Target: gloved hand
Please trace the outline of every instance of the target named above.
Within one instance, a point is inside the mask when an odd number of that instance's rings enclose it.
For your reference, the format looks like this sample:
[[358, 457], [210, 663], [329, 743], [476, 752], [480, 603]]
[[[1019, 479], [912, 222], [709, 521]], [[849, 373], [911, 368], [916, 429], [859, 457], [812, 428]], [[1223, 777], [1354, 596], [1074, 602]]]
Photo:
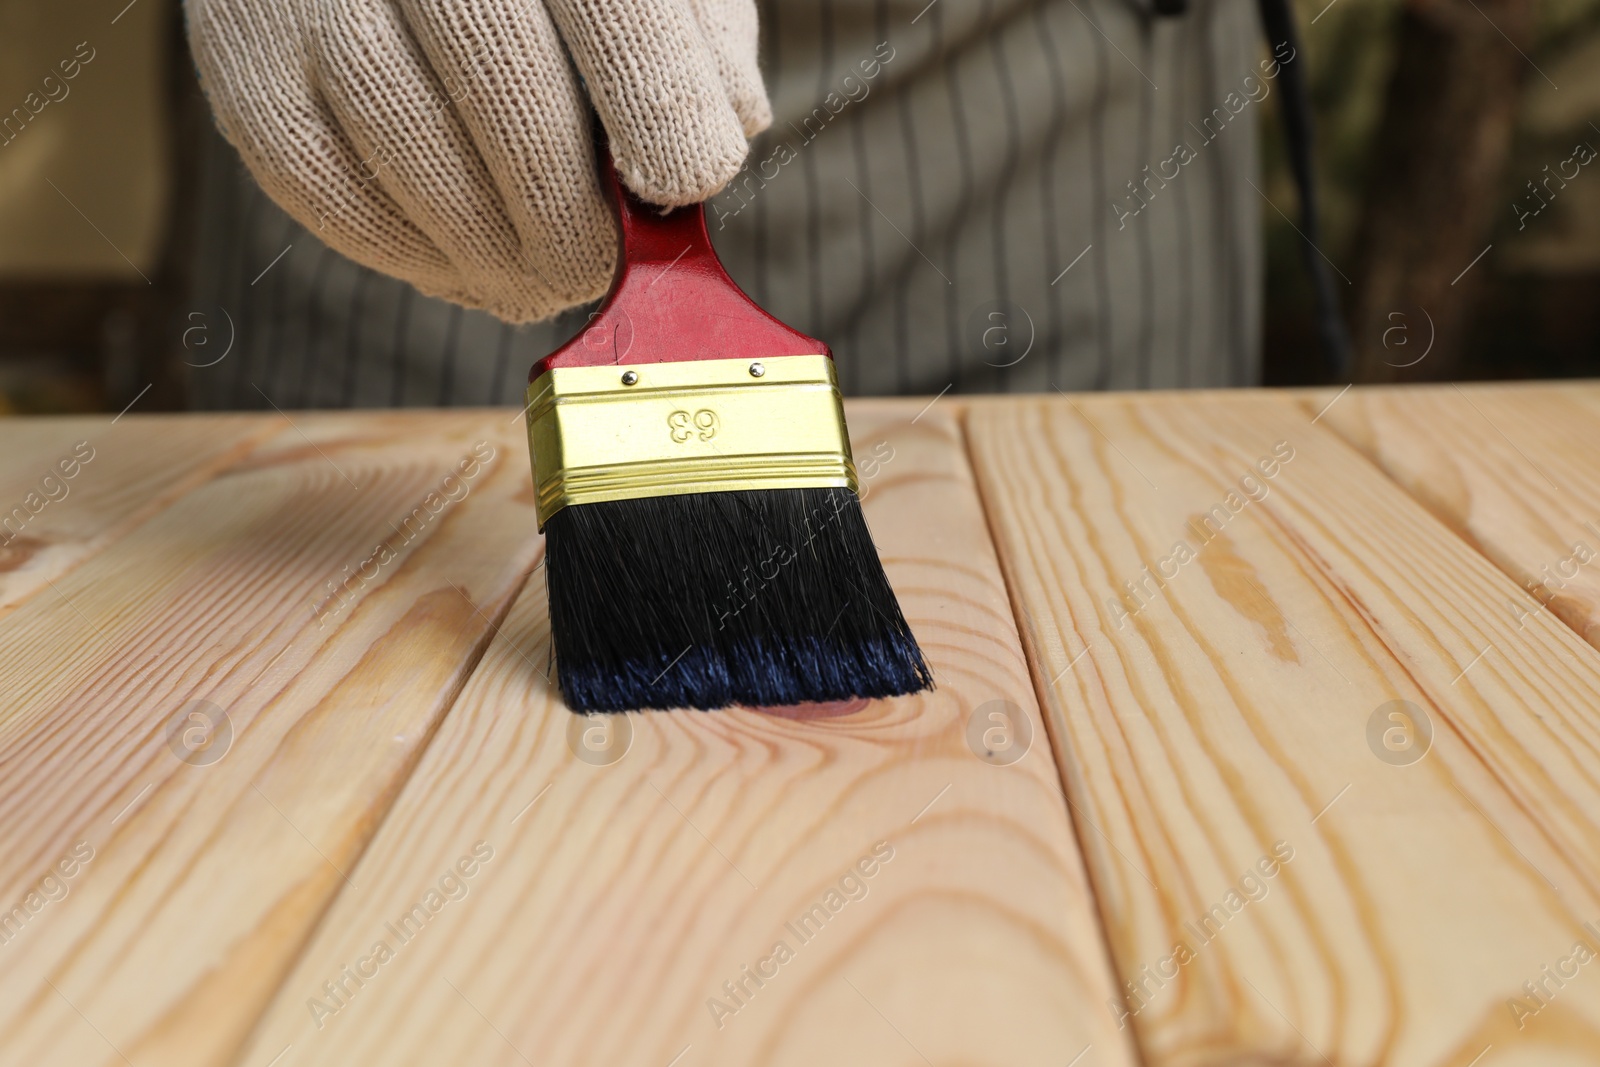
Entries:
[[222, 130], [270, 197], [326, 243], [358, 262], [409, 281], [428, 294], [488, 310], [510, 322], [537, 320], [601, 295], [610, 283], [616, 252], [615, 222], [598, 184], [591, 141], [591, 107], [600, 114], [622, 180], [643, 199], [671, 207], [707, 199], [738, 173], [750, 137], [771, 123], [770, 109], [756, 61], [757, 23], [753, 0], [186, 0], [189, 37], [203, 84]]

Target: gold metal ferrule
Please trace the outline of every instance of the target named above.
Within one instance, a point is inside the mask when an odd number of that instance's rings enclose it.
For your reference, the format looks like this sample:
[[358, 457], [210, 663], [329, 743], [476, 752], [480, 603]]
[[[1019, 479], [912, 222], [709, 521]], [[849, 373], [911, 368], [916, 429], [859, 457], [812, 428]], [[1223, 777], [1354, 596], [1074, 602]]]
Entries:
[[832, 359], [822, 355], [551, 369], [528, 386], [527, 422], [540, 530], [552, 515], [568, 504], [719, 491], [832, 487], [859, 488]]

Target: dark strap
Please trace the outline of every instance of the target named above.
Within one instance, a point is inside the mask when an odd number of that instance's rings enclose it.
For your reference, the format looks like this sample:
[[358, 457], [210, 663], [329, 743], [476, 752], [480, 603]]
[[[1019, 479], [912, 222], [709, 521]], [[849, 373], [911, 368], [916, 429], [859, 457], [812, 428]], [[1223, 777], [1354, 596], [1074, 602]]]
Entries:
[[1302, 260], [1314, 288], [1317, 329], [1322, 349], [1325, 374], [1332, 380], [1344, 380], [1350, 373], [1351, 347], [1329, 265], [1317, 248], [1321, 233], [1312, 161], [1313, 127], [1305, 64], [1299, 61], [1299, 43], [1289, 0], [1258, 0], [1259, 10], [1269, 45], [1277, 57], [1280, 45], [1288, 45], [1289, 60], [1280, 60], [1283, 118], [1290, 165], [1297, 188], [1301, 209]]

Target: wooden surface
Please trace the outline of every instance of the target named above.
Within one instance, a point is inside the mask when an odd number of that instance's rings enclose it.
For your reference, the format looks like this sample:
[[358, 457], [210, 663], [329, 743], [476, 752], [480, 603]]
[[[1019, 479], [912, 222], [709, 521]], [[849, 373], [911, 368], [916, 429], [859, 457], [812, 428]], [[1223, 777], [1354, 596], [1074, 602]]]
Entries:
[[[1532, 387], [860, 402], [849, 406], [870, 524], [940, 688], [917, 698], [825, 708], [627, 715], [631, 742], [604, 755], [552, 692], [541, 555], [519, 422], [510, 411], [18, 421], [0, 424], [0, 508], [24, 505], [25, 523], [0, 556], [0, 908], [0, 985], [0, 1064], [861, 1064], [865, 1065], [1590, 1064], [1600, 1059], [1600, 961], [1577, 961], [1574, 943], [1600, 941], [1600, 654], [1594, 641], [1600, 559], [1571, 563], [1578, 541], [1600, 552], [1599, 389]], [[1016, 763], [985, 762], [968, 744], [968, 723], [1000, 708], [1030, 724], [1032, 744]], [[94, 453], [42, 506], [41, 477], [86, 448]], [[194, 750], [187, 715], [197, 709], [228, 724]], [[793, 923], [819, 903], [827, 924], [797, 933]], [[1402, 699], [1425, 729], [1381, 710]]]
[[[1149, 1064], [1275, 1063], [1398, 1064], [1593, 1063], [1600, 1052], [1600, 984], [1581, 970], [1536, 1016], [1513, 1015], [1506, 1002], [1566, 955], [1600, 911], [1600, 655], [1548, 612], [1521, 625], [1506, 607], [1517, 586], [1289, 397], [1214, 394], [1207, 397], [1104, 397], [973, 405], [967, 426], [973, 455], [1018, 608], [1036, 621], [1029, 648], [1119, 974], [1144, 981], [1130, 1019]], [[1369, 719], [1393, 700], [1409, 700], [1432, 727], [1431, 750], [1411, 764], [1388, 763], [1369, 739]], [[1140, 602], [1121, 585], [1170, 559], [1171, 578]], [[1270, 879], [1242, 880], [1281, 841], [1293, 857]], [[1202, 529], [1200, 517], [1220, 503], [1229, 510]], [[1268, 479], [1255, 465], [1288, 454]], [[1143, 968], [1173, 973], [1158, 983]]]
[[1600, 387], [1527, 385], [1495, 388], [1453, 385], [1410, 389], [1393, 388], [1356, 392], [1331, 408], [1322, 421], [1366, 455], [1456, 533], [1513, 578], [1537, 603], [1517, 600], [1506, 608], [1520, 621], [1523, 612], [1552, 611], [1593, 645], [1600, 648], [1600, 467], [1595, 454], [1600, 445]]
[[[575, 761], [567, 743], [568, 713], [543, 675], [549, 643], [541, 570], [536, 574], [352, 878], [363, 890], [342, 894], [263, 1021], [242, 1063], [264, 1063], [292, 1044], [294, 1063], [646, 1063], [718, 1064], [911, 1063], [921, 1054], [942, 1062], [1056, 1065], [1093, 1044], [1097, 1063], [1134, 1063], [1111, 1018], [1076, 1008], [1111, 997], [1114, 987], [1001, 579], [955, 424], [936, 412], [910, 425], [905, 406], [857, 406], [851, 418], [856, 453], [891, 455], [868, 483], [866, 508], [891, 578], [937, 674], [936, 693], [800, 715], [751, 712], [628, 715], [632, 747], [609, 767]], [[495, 851], [472, 887], [337, 1013], [318, 1027], [305, 1003], [480, 839]], [[1002, 698], [1024, 707], [1040, 743], [1014, 765], [990, 766], [965, 746], [966, 720], [975, 707]], [[785, 930], [880, 841], [894, 855], [809, 943]], [[722, 987], [784, 940], [795, 953], [732, 1017], [706, 1008]]]
[[[223, 1063], [254, 1022], [386, 811], [532, 564], [531, 502], [519, 433], [498, 413], [476, 421], [405, 415], [254, 420], [254, 444], [98, 552], [81, 552], [0, 621], [0, 687], [7, 693], [0, 756], [0, 900], [19, 901], [81, 842], [94, 857], [0, 949], [0, 1047], [8, 1063]], [[360, 562], [430, 492], [479, 438], [499, 453], [461, 501], [432, 519], [350, 607], [320, 619], [310, 610], [324, 584]], [[196, 766], [175, 757], [168, 724], [189, 702], [204, 699], [226, 710], [233, 742], [220, 761]], [[104, 451], [169, 457], [186, 478], [194, 459], [161, 443], [181, 421], [128, 418], [113, 427], [82, 429]], [[60, 501], [62, 521], [104, 499], [126, 513], [125, 495], [103, 486], [101, 495]], [[68, 555], [47, 544], [37, 552], [45, 561]], [[79, 477], [99, 475], [97, 458]]]

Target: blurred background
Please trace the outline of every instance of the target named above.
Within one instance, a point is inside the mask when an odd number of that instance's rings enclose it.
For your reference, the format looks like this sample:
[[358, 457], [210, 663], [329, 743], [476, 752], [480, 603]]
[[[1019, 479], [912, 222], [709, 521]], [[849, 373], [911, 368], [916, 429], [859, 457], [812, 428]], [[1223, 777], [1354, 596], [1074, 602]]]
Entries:
[[[1595, 376], [1600, 370], [1600, 174], [1591, 165], [1600, 137], [1600, 0], [1296, 0], [1317, 123], [1317, 169], [1324, 228], [1321, 250], [1333, 267], [1355, 346], [1357, 382]], [[216, 138], [183, 41], [180, 10], [175, 0], [136, 0], [115, 17], [116, 48], [95, 46], [106, 37], [103, 12], [81, 6], [0, 0], [0, 101], [30, 103], [0, 123], [0, 414], [118, 410], [142, 393], [140, 411], [185, 408], [186, 368], [216, 358], [233, 327], [202, 307], [208, 266], [198, 266], [196, 222]], [[1267, 201], [1262, 206], [1267, 255], [1262, 384], [1293, 385], [1314, 382], [1311, 285], [1301, 264], [1301, 237], [1273, 203], [1298, 219], [1296, 192], [1285, 161], [1277, 94], [1258, 110]], [[565, 315], [537, 339], [546, 347], [583, 320]]]

